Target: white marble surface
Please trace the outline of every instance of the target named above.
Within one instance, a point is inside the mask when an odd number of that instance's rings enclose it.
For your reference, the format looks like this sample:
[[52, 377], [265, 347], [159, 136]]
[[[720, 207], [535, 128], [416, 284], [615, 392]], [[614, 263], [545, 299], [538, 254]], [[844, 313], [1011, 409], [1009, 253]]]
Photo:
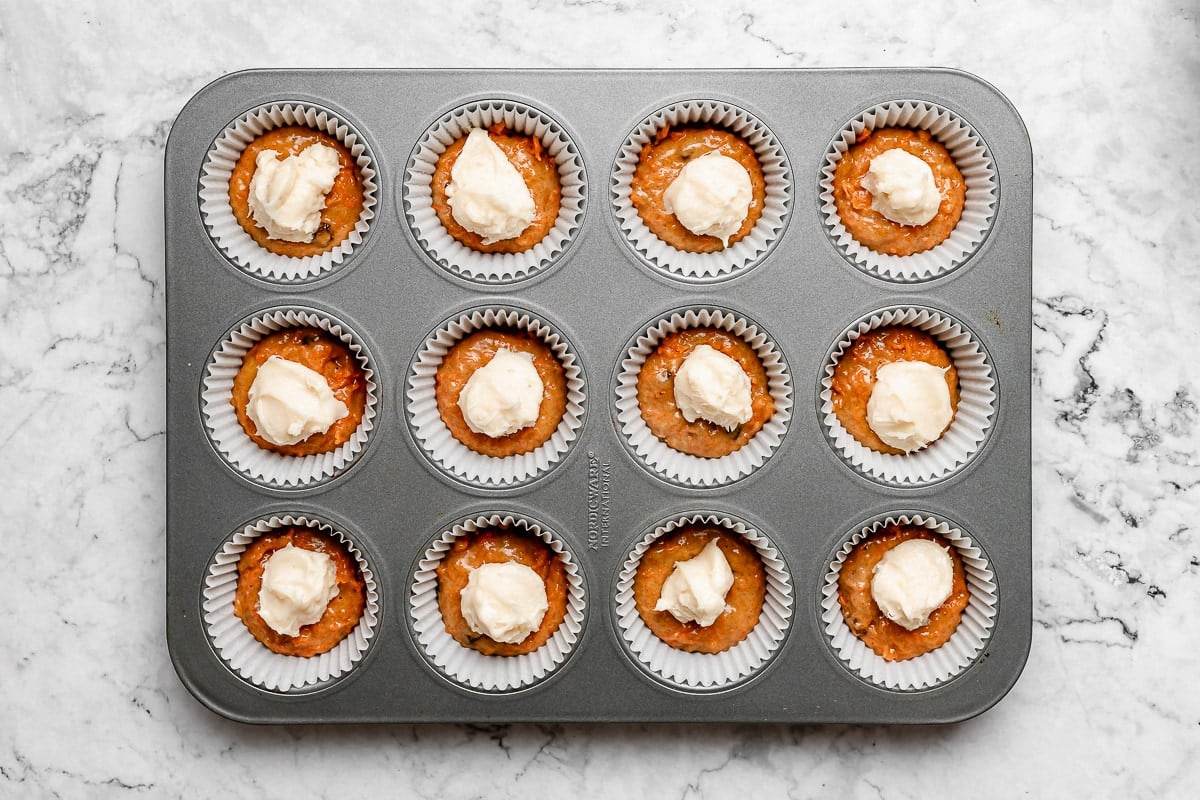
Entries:
[[[0, 9], [0, 320], [0, 447], [6, 560], [0, 591], [0, 797], [336, 796], [386, 792], [403, 797], [708, 797], [933, 796], [955, 790], [978, 796], [1184, 797], [1200, 778], [1200, 698], [1191, 680], [1197, 664], [1195, 611], [1200, 605], [1200, 362], [1192, 345], [1200, 325], [1200, 221], [1188, 185], [1200, 181], [1200, 139], [1193, 118], [1200, 107], [1200, 4], [1188, 2], [946, 2], [932, 25], [925, 4], [725, 2], [712, 11], [685, 3], [608, 1], [411, 3], [381, 18], [363, 4], [235, 3], [19, 3], [6, 0]], [[938, 728], [732, 726], [246, 727], [218, 718], [191, 699], [174, 674], [164, 644], [164, 383], [163, 148], [172, 118], [195, 91], [221, 74], [252, 66], [456, 67], [953, 66], [982, 75], [1010, 97], [1029, 126], [1035, 155], [1034, 402], [1034, 631], [1031, 656], [1020, 683], [997, 707], [970, 722]]]

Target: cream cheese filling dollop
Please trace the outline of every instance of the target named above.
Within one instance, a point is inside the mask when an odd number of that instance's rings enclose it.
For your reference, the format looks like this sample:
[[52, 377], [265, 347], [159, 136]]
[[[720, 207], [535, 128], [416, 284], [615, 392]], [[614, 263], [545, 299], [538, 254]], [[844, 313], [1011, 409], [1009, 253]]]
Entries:
[[334, 395], [327, 382], [321, 374], [301, 364], [273, 355], [260, 365], [249, 390], [246, 411], [261, 437], [273, 444], [282, 446], [296, 444], [315, 434], [327, 432], [332, 424], [349, 414], [349, 408]]
[[925, 225], [936, 216], [941, 200], [934, 178], [933, 171], [925, 161], [900, 148], [893, 148], [883, 152], [871, 160], [870, 167], [860, 182], [873, 196], [872, 209], [891, 221], [902, 225], [915, 226]]
[[290, 543], [271, 555], [263, 569], [258, 612], [265, 623], [279, 634], [296, 637], [302, 626], [315, 623], [321, 619], [329, 603], [339, 592], [336, 579], [336, 567], [328, 555], [295, 547]]
[[734, 576], [728, 562], [718, 543], [718, 539], [712, 538], [698, 555], [690, 559], [676, 563], [671, 574], [664, 582], [655, 610], [668, 612], [681, 623], [694, 622], [703, 627], [711, 626], [724, 611], [726, 606], [725, 599], [734, 582]]
[[264, 150], [257, 155], [254, 173], [249, 186], [248, 206], [255, 223], [266, 230], [270, 238], [284, 241], [310, 243], [320, 224], [320, 214], [340, 169], [338, 150], [316, 142], [297, 154], [280, 159], [274, 150]]
[[686, 421], [693, 422], [701, 418], [731, 431], [752, 418], [752, 399], [750, 379], [736, 360], [706, 344], [701, 344], [690, 353], [677, 370], [674, 381], [674, 400]]
[[512, 434], [537, 422], [544, 393], [544, 385], [533, 363], [533, 354], [500, 349], [487, 364], [474, 371], [460, 392], [458, 405], [468, 426], [472, 431], [496, 438]]
[[696, 235], [710, 235], [721, 239], [724, 245], [728, 247], [728, 241], [742, 226], [753, 198], [752, 184], [748, 171], [737, 161], [714, 150], [688, 162], [663, 193], [664, 209], [675, 216], [683, 226]]
[[945, 369], [920, 361], [897, 361], [880, 366], [876, 372], [874, 385], [866, 408], [868, 425], [884, 443], [907, 453], [921, 449], [940, 437], [952, 420], [954, 414], [949, 390], [945, 378]]
[[484, 129], [471, 129], [454, 165], [446, 193], [453, 218], [466, 229], [481, 236], [485, 245], [517, 237], [533, 222], [536, 212], [535, 202], [521, 175], [504, 153], [490, 138]]
[[910, 631], [928, 624], [930, 614], [948, 599], [953, 590], [953, 562], [947, 550], [937, 543], [926, 539], [909, 539], [887, 551], [875, 567], [871, 583], [872, 597], [886, 617]]
[[485, 635], [498, 642], [518, 644], [539, 628], [548, 609], [548, 600], [544, 581], [532, 568], [516, 562], [496, 562], [483, 564], [471, 572], [460, 596], [461, 611], [466, 622], [475, 633]]

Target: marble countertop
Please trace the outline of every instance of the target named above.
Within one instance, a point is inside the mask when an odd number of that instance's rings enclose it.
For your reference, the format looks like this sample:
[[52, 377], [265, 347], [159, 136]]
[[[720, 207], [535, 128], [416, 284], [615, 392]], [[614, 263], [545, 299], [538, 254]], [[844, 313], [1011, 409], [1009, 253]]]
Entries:
[[[393, 791], [404, 797], [722, 797], [749, 790], [762, 797], [918, 797], [956, 790], [982, 796], [1182, 797], [1200, 777], [1200, 697], [1189, 684], [1198, 661], [1189, 620], [1200, 603], [1200, 537], [1193, 520], [1200, 503], [1200, 359], [1167, 343], [1196, 330], [1200, 313], [1200, 218], [1181, 188], [1200, 177], [1200, 135], [1190, 120], [1200, 101], [1200, 7], [1195, 3], [1088, 4], [964, 0], [947, 4], [936, 27], [917, 5], [726, 2], [712, 11], [669, 2], [456, 2], [450, 30], [445, 4], [410, 3], [381, 17], [364, 3], [320, 6], [303, 16], [287, 3], [161, 3], [135, 12], [122, 5], [60, 2], [0, 5], [0, 100], [9, 113], [0, 131], [0, 443], [9, 563], [0, 591], [0, 797], [328, 796]], [[1025, 673], [1005, 700], [974, 720], [941, 727], [689, 725], [436, 725], [251, 727], [224, 720], [198, 705], [175, 676], [165, 644], [165, 377], [163, 152], [171, 122], [190, 96], [223, 73], [255, 67], [769, 67], [950, 66], [982, 76], [1010, 98], [1028, 125], [1035, 157], [1033, 336], [1033, 640]]]

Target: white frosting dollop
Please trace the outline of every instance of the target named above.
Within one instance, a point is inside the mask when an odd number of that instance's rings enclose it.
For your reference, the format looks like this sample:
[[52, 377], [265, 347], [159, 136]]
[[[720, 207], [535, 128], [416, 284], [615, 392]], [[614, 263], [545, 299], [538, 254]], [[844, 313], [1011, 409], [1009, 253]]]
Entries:
[[945, 369], [920, 361], [895, 361], [877, 368], [873, 389], [866, 407], [868, 426], [887, 444], [908, 453], [921, 449], [942, 435], [953, 418], [950, 392], [945, 380]]
[[471, 129], [451, 171], [451, 181], [445, 188], [452, 216], [463, 227], [481, 236], [485, 245], [517, 237], [533, 222], [536, 212], [535, 202], [520, 173], [483, 129]]
[[257, 155], [255, 170], [249, 186], [248, 206], [253, 219], [273, 239], [292, 242], [310, 243], [320, 223], [320, 214], [340, 168], [338, 151], [319, 142], [307, 147], [298, 154], [279, 159], [276, 151], [264, 150]]
[[734, 576], [728, 562], [718, 543], [718, 539], [712, 538], [698, 555], [691, 559], [676, 563], [672, 572], [663, 585], [659, 599], [655, 606], [656, 611], [667, 611], [681, 623], [694, 622], [703, 627], [711, 626], [725, 610], [725, 598], [734, 582]]
[[290, 543], [271, 554], [263, 570], [258, 611], [264, 622], [279, 634], [295, 637], [302, 626], [320, 621], [330, 601], [339, 594], [336, 578], [336, 567], [328, 555], [295, 547]]
[[746, 217], [753, 198], [752, 185], [748, 171], [737, 161], [715, 150], [688, 162], [663, 194], [664, 210], [675, 215], [681, 224], [696, 235], [709, 235], [720, 238], [727, 247], [729, 238], [739, 230]]
[[929, 615], [946, 601], [953, 589], [953, 563], [946, 549], [935, 542], [924, 539], [909, 539], [889, 550], [875, 566], [871, 584], [872, 597], [885, 616], [908, 630], [914, 630], [929, 623]]
[[918, 226], [927, 224], [936, 216], [941, 201], [932, 170], [926, 162], [900, 148], [891, 148], [873, 158], [867, 172], [862, 179], [862, 184], [873, 196], [872, 208], [888, 219], [901, 225]]
[[544, 393], [544, 385], [533, 363], [533, 354], [500, 349], [487, 364], [474, 371], [460, 392], [458, 403], [468, 427], [474, 431], [494, 438], [510, 435], [534, 423], [538, 418]]
[[473, 570], [460, 596], [461, 611], [469, 627], [476, 633], [488, 636], [498, 642], [515, 644], [521, 642], [540, 627], [549, 604], [544, 582], [536, 572], [526, 565], [514, 562], [485, 563]]
[[325, 433], [333, 423], [349, 414], [349, 408], [340, 400], [335, 397], [326, 380], [321, 374], [301, 364], [273, 355], [260, 366], [249, 390], [246, 413], [253, 422], [260, 436], [273, 444], [282, 446], [296, 444], [317, 433]]
[[750, 420], [752, 413], [752, 400], [750, 379], [735, 359], [703, 343], [696, 347], [683, 361], [676, 373], [674, 383], [674, 400], [687, 422], [702, 418], [730, 431]]

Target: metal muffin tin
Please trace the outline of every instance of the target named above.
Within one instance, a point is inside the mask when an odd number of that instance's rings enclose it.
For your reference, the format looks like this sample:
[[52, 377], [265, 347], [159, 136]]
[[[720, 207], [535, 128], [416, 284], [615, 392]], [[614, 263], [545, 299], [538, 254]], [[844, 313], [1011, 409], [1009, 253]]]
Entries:
[[[988, 709], [1008, 692], [1025, 664], [1031, 633], [1031, 519], [1030, 404], [1032, 161], [1029, 137], [1017, 112], [995, 88], [967, 73], [938, 69], [892, 70], [247, 71], [222, 77], [203, 89], [181, 110], [167, 142], [165, 189], [167, 309], [167, 639], [179, 678], [202, 703], [221, 715], [245, 722], [676, 721], [932, 723], [965, 719]], [[498, 101], [543, 111], [569, 134], [587, 180], [582, 219], [559, 259], [514, 281], [485, 280], [435, 262], [416, 239], [406, 212], [404, 183], [418, 142], [431, 126], [472, 101]], [[931, 280], [896, 283], [857, 268], [826, 232], [820, 207], [819, 169], [834, 137], [863, 110], [889, 101], [927, 101], [961, 116], [985, 142], [996, 171], [998, 201], [986, 237], [966, 263]], [[265, 485], [233, 470], [210, 441], [202, 413], [201, 384], [214, 349], [243, 320], [272, 308], [314, 309], [350, 326], [370, 353], [379, 395], [373, 429], [362, 453], [333, 478], [307, 488]], [[820, 414], [821, 369], [841, 332], [872, 311], [897, 307], [931, 308], [962, 323], [985, 349], [997, 382], [994, 414], [979, 453], [947, 477], [911, 486], [870, 479], [834, 452]], [[353, 127], [375, 160], [378, 203], [365, 238], [341, 263], [307, 281], [271, 281], [246, 272], [216, 246], [200, 215], [200, 176], [209, 148], [228, 126], [253, 108], [296, 102], [326, 109]], [[525, 310], [563, 333], [581, 364], [585, 399], [579, 433], [557, 465], [532, 480], [495, 485], [455, 477], [433, 463], [414, 436], [407, 392], [415, 357], [438, 326], [476, 308]], [[637, 253], [618, 224], [612, 190], [615, 164], [624, 143], [640, 123], [674, 102], [711, 101], [747, 112], [769, 129], [786, 155], [791, 195], [777, 242], [747, 267], [706, 279], [672, 275]], [[455, 683], [429, 662], [415, 638], [409, 597], [419, 561], [430, 543], [462, 519], [498, 513], [532, 519], [558, 534], [580, 565], [587, 607], [573, 651], [547, 678], [517, 691], [482, 691]], [[777, 447], [749, 475], [713, 486], [685, 483], [654, 472], [626, 441], [615, 411], [620, 364], [636, 334], [661, 318], [690, 309], [716, 309], [744, 316], [765, 330], [784, 358], [790, 378], [790, 418]], [[783, 640], [762, 668], [727, 688], [702, 692], [660, 680], [641, 667], [622, 644], [615, 599], [619, 572], [631, 548], [664, 519], [707, 514], [729, 517], [760, 531], [777, 551], [790, 577], [791, 609]], [[245, 525], [275, 514], [325, 519], [350, 536], [371, 564], [380, 600], [374, 632], [362, 659], [336, 679], [285, 692], [263, 689], [235, 673], [218, 654], [205, 624], [202, 593], [214, 554]], [[929, 515], [961, 527], [985, 553], [997, 586], [994, 624], [982, 650], [965, 671], [931, 688], [899, 691], [873, 684], [838, 659], [821, 619], [822, 590], [830, 563], [846, 538], [882, 515]]]

